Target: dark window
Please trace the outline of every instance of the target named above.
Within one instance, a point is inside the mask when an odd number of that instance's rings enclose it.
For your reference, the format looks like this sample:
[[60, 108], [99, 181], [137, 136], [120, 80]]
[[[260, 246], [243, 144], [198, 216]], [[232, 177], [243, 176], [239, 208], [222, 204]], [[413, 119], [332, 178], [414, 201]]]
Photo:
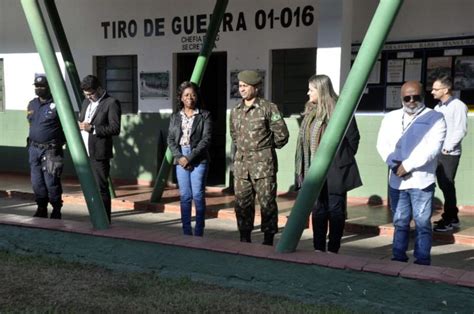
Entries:
[[303, 112], [305, 103], [307, 102], [308, 79], [315, 73], [316, 63], [316, 48], [306, 48], [302, 49], [272, 50], [272, 101], [277, 104], [284, 115], [287, 116]]
[[121, 56], [96, 56], [96, 62], [97, 76], [110, 95], [116, 98], [120, 101], [122, 108], [122, 113], [137, 113], [138, 109], [138, 97], [137, 66], [137, 56], [131, 55], [123, 55]]

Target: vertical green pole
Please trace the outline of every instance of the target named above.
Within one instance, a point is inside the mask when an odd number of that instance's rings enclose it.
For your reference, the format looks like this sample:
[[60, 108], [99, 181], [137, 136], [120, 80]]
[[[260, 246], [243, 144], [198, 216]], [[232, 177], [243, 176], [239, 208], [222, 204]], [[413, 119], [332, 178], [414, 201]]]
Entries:
[[[49, 16], [53, 30], [57, 40], [65, 65], [65, 68], [69, 78], [71, 80], [71, 84], [79, 111], [81, 110], [82, 104], [84, 97], [81, 91], [80, 86], [80, 79], [78, 73], [70, 47], [55, 3], [55, 0], [44, 0], [45, 6]], [[116, 194], [114, 189], [113, 182], [109, 176], [108, 181], [109, 192], [110, 192], [112, 198], [116, 198]]]
[[55, 54], [52, 43], [37, 0], [21, 0], [24, 12], [35, 44], [46, 72], [54, 99], [57, 104], [57, 108], [60, 120], [67, 140], [67, 144], [86, 199], [93, 227], [97, 229], [108, 229], [108, 220], [105, 209], [94, 178], [89, 160], [87, 157], [85, 149], [79, 130], [77, 122]]
[[280, 240], [276, 248], [276, 252], [293, 252], [296, 248], [314, 204], [321, 190], [333, 158], [351, 120], [368, 79], [371, 70], [383, 46], [385, 40], [388, 35], [392, 25], [404, 0], [381, 0], [370, 25], [347, 79], [327, 128], [305, 179], [302, 186]]
[[71, 84], [79, 111], [80, 111], [84, 97], [80, 89], [80, 80], [73, 56], [69, 46], [65, 32], [54, 0], [44, 0], [45, 6], [50, 19], [52, 28], [56, 37], [58, 45], [60, 49], [64, 62], [66, 71], [70, 80], [71, 80]]
[[[228, 0], [217, 0], [214, 9], [210, 23], [206, 33], [206, 38], [202, 47], [194, 68], [190, 81], [200, 86], [204, 73], [216, 39], [220, 24], [221, 24], [228, 2]], [[155, 181], [154, 188], [150, 200], [152, 202], [160, 202], [164, 190], [165, 184], [171, 170], [173, 157], [171, 152], [168, 147], [161, 165], [159, 173]]]

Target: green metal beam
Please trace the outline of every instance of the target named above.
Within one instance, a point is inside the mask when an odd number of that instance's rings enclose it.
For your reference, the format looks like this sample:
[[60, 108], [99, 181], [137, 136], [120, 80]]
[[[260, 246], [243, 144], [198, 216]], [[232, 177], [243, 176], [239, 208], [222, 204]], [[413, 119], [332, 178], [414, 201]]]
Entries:
[[[200, 52], [193, 71], [190, 81], [200, 86], [210, 56], [219, 30], [219, 27], [222, 21], [228, 2], [228, 0], [216, 0], [216, 3], [209, 26], [207, 30], [205, 40]], [[159, 173], [156, 179], [153, 191], [151, 196], [150, 201], [155, 203], [160, 201], [165, 187], [166, 181], [172, 168], [173, 157], [171, 152], [168, 147], [161, 165]]]
[[300, 190], [280, 240], [276, 248], [277, 253], [294, 252], [300, 239], [312, 208], [321, 190], [333, 158], [357, 107], [358, 103], [366, 84], [371, 70], [379, 54], [388, 35], [399, 10], [404, 0], [381, 0], [366, 34], [339, 98], [333, 114], [316, 153], [307, 175]]
[[[50, 19], [52, 28], [56, 37], [64, 62], [66, 71], [71, 82], [71, 86], [73, 91], [78, 109], [81, 110], [83, 99], [84, 101], [84, 96], [80, 88], [80, 79], [69, 44], [55, 2], [55, 0], [44, 0], [45, 6]], [[109, 176], [108, 181], [109, 192], [110, 192], [112, 198], [116, 198], [116, 194], [114, 188], [111, 178]]]
[[68, 147], [87, 203], [93, 227], [97, 229], [107, 229], [109, 225], [105, 209], [96, 183], [93, 175], [89, 159], [88, 159], [82, 139], [80, 135], [77, 121], [61, 72], [49, 34], [37, 0], [21, 0], [21, 2], [32, 36], [45, 70], [53, 97], [56, 103], [59, 116], [66, 138]]

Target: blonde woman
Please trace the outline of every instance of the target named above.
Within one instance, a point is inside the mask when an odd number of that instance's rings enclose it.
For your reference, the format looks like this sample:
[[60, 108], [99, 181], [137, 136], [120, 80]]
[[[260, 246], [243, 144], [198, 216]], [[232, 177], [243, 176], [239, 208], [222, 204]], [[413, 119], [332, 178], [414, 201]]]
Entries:
[[[362, 185], [356, 161], [354, 157], [357, 151], [360, 137], [355, 118], [353, 118], [332, 163], [320, 194], [312, 210], [313, 242], [315, 251], [338, 253], [344, 228], [347, 210], [346, 205], [347, 191], [351, 190]], [[306, 104], [297, 142], [297, 148], [295, 160], [296, 187], [299, 189], [307, 173], [313, 158], [318, 148], [323, 135], [334, 110], [338, 97], [333, 88], [330, 78], [325, 75], [313, 75], [308, 81], [308, 92], [309, 100]], [[326, 236], [329, 227], [329, 240], [326, 247]]]

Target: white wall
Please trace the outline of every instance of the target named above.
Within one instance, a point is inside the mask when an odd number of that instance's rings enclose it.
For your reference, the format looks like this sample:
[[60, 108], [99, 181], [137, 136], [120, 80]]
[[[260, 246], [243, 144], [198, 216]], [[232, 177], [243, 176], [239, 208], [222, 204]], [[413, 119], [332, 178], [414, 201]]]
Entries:
[[[138, 71], [153, 72], [171, 71], [170, 83], [175, 81], [173, 59], [174, 54], [184, 52], [182, 41], [186, 34], [173, 34], [171, 30], [171, 18], [176, 17], [195, 16], [199, 14], [211, 14], [216, 0], [202, 0], [198, 1], [184, 0], [107, 0], [57, 0], [56, 3], [64, 25], [80, 76], [93, 72], [93, 56], [133, 54], [138, 55]], [[271, 50], [275, 49], [315, 47], [317, 42], [317, 21], [308, 26], [301, 25], [297, 27], [294, 21], [289, 28], [283, 28], [276, 18], [285, 7], [291, 8], [293, 15], [297, 8], [312, 5], [315, 9], [314, 16], [325, 13], [319, 13], [318, 0], [240, 0], [229, 2], [227, 12], [232, 13], [234, 31], [221, 31], [215, 51], [226, 51], [228, 59], [227, 68], [228, 72], [248, 68], [256, 68], [266, 70], [267, 79], [271, 77]], [[36, 50], [33, 43], [20, 2], [11, 0], [0, 0], [0, 58], [4, 58], [5, 72], [5, 90], [6, 110], [24, 110], [24, 99], [32, 97], [31, 82], [34, 73], [43, 71], [38, 62], [39, 58], [33, 54]], [[395, 23], [389, 41], [470, 35], [474, 34], [474, 20], [471, 15], [474, 10], [474, 0], [406, 0]], [[352, 38], [354, 42], [361, 41], [378, 4], [378, 0], [355, 0], [353, 8]], [[104, 38], [104, 30], [100, 23], [118, 21], [137, 21], [137, 35], [132, 38]], [[147, 112], [171, 108], [172, 99], [160, 98], [139, 100], [139, 110]], [[164, 18], [163, 36], [145, 37], [143, 33], [143, 23], [145, 19]], [[256, 29], [254, 16], [258, 10], [264, 10], [268, 16], [273, 9], [275, 28], [266, 27], [261, 30]], [[247, 30], [235, 30], [239, 12], [245, 17]], [[265, 84], [267, 98], [271, 89], [270, 84]], [[228, 107], [236, 101], [228, 98]], [[174, 86], [170, 86], [170, 91], [174, 91]], [[271, 22], [267, 19], [267, 26]]]
[[[405, 0], [396, 19], [389, 36], [388, 41], [397, 41], [414, 40], [435, 38], [469, 36], [474, 35], [474, 20], [472, 17], [474, 10], [474, 1], [470, 0]], [[361, 42], [378, 5], [379, 0], [355, 0], [353, 8], [353, 40], [355, 44]]]
[[[206, 33], [188, 35], [184, 33], [173, 34], [171, 24], [173, 17], [179, 17], [183, 20], [187, 17], [212, 13], [215, 0], [186, 1], [166, 0], [161, 1], [149, 0], [130, 1], [126, 0], [103, 1], [89, 0], [57, 0], [56, 2], [75, 60], [80, 78], [93, 72], [93, 56], [135, 54], [138, 58], [138, 72], [162, 72], [167, 71], [171, 72], [170, 82], [174, 82], [173, 59], [174, 53], [191, 52], [199, 52], [199, 48], [189, 51], [184, 49], [182, 40], [189, 40], [188, 36], [202, 36]], [[295, 16], [297, 8], [301, 9], [308, 5], [316, 6], [316, 2], [311, 0], [244, 0], [229, 2], [226, 12], [232, 13], [233, 20], [232, 25], [233, 31], [220, 32], [215, 51], [227, 51], [227, 72], [248, 68], [262, 69], [266, 71], [266, 77], [271, 78], [271, 49], [299, 48], [316, 47], [315, 39], [317, 23], [315, 19], [311, 25], [305, 26], [300, 22], [297, 27]], [[32, 57], [28, 55], [20, 55], [10, 58], [4, 53], [34, 52], [35, 48], [32, 42], [19, 1], [0, 0], [1, 20], [1, 41], [9, 44], [7, 49], [5, 45], [0, 45], [0, 52], [5, 58], [5, 67], [9, 69], [6, 75], [6, 83], [12, 79], [12, 64], [18, 62], [18, 58], [26, 60]], [[135, 37], [112, 38], [112, 24], [109, 28], [108, 38], [105, 39], [103, 22], [116, 22], [120, 20], [127, 22], [136, 21], [137, 31]], [[172, 100], [168, 98], [139, 99], [139, 111], [154, 112], [160, 109], [170, 109]], [[144, 19], [164, 18], [162, 31], [165, 35], [145, 37], [144, 32]], [[292, 22], [290, 27], [284, 29], [277, 18], [286, 6], [292, 10]], [[267, 16], [266, 27], [260, 30], [255, 27], [255, 15], [258, 10], [264, 10]], [[6, 109], [22, 109], [16, 102], [12, 102], [10, 97], [6, 97]], [[244, 17], [246, 29], [236, 30], [239, 15]], [[23, 73], [17, 75], [29, 82], [35, 70], [31, 67], [31, 74]], [[15, 79], [14, 84], [24, 89], [32, 86]], [[267, 18], [273, 10], [274, 29], [269, 27], [271, 21]], [[271, 84], [265, 84], [268, 96]], [[229, 107], [236, 101], [228, 99]], [[4, 30], [5, 23], [11, 23], [8, 28]], [[209, 17], [203, 22], [208, 25]], [[7, 86], [6, 93], [11, 93]], [[170, 91], [175, 90], [172, 85]], [[17, 29], [13, 25], [18, 24]]]

